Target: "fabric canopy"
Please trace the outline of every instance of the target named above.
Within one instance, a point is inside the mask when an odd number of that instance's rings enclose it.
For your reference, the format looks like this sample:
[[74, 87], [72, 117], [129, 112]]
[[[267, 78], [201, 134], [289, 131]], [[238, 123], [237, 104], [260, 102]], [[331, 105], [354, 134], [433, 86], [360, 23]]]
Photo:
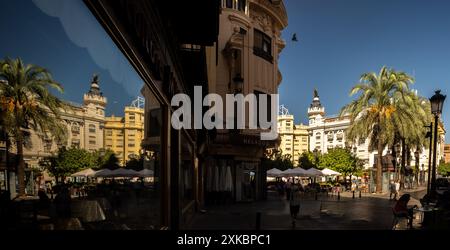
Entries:
[[308, 169], [306, 172], [307, 175], [312, 177], [323, 176], [325, 175], [319, 170], [314, 168], [310, 168], [312, 169]]
[[94, 177], [111, 177], [113, 171], [112, 171], [108, 169], [104, 169], [97, 171], [94, 175]]
[[341, 175], [340, 173], [330, 169], [326, 168], [325, 169], [321, 171], [325, 176], [337, 176]]
[[126, 177], [130, 178], [135, 177], [140, 177], [139, 173], [136, 171], [128, 169], [120, 168], [113, 171], [111, 177]]
[[96, 171], [95, 171], [90, 168], [88, 169], [83, 170], [71, 175], [71, 177], [91, 177], [95, 175]]
[[140, 178], [141, 177], [145, 178], [148, 177], [154, 177], [154, 171], [149, 169], [146, 169], [142, 170], [138, 172]]
[[278, 177], [284, 172], [276, 168], [274, 168], [267, 171], [267, 176], [270, 177]]
[[293, 169], [289, 169], [285, 171], [283, 171], [280, 175], [280, 176], [285, 177], [290, 177], [299, 176], [301, 177], [308, 176], [305, 170], [301, 168], [295, 168]]

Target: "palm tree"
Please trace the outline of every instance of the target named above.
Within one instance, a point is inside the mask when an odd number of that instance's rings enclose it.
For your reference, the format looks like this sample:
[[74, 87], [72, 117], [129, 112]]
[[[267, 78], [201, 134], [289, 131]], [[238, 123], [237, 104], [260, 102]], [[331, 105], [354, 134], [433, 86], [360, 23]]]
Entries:
[[65, 136], [65, 128], [60, 122], [60, 112], [62, 108], [65, 108], [65, 104], [50, 92], [50, 87], [62, 93], [63, 90], [60, 84], [54, 81], [49, 71], [41, 67], [33, 65], [25, 65], [20, 58], [13, 60], [7, 58], [0, 61], [0, 93], [2, 93], [2, 109], [6, 112], [3, 112], [3, 123], [4, 129], [9, 136], [13, 139], [17, 149], [17, 156], [18, 160], [17, 173], [19, 188], [19, 196], [25, 195], [25, 164], [23, 155], [25, 142], [30, 129], [36, 131], [39, 136], [44, 137], [50, 136], [60, 141], [64, 140]]
[[[411, 150], [421, 152], [423, 148], [429, 147], [427, 141], [425, 138], [426, 132], [427, 132], [425, 126], [429, 124], [432, 118], [431, 115], [430, 104], [428, 99], [418, 96], [415, 91], [410, 91], [402, 96], [398, 95], [394, 100], [394, 104], [397, 110], [401, 110], [403, 112], [397, 112], [392, 116], [393, 122], [396, 126], [395, 127], [396, 141], [402, 141], [402, 168], [405, 169], [405, 164], [407, 161], [409, 166], [411, 160]], [[416, 183], [418, 186], [418, 180], [419, 164], [418, 159], [416, 159], [415, 170]]]
[[352, 141], [358, 140], [360, 138], [369, 138], [371, 143], [370, 148], [377, 150], [376, 183], [376, 192], [382, 193], [382, 158], [384, 149], [389, 143], [394, 141], [394, 137], [395, 125], [392, 121], [391, 117], [396, 112], [403, 112], [394, 105], [394, 98], [403, 97], [409, 90], [409, 85], [413, 83], [414, 79], [405, 73], [382, 67], [378, 75], [375, 73], [367, 73], [362, 75], [360, 81], [351, 91], [350, 96], [353, 96], [359, 93], [359, 97], [343, 108], [341, 112], [341, 116], [350, 115], [351, 124], [347, 132], [347, 138]]

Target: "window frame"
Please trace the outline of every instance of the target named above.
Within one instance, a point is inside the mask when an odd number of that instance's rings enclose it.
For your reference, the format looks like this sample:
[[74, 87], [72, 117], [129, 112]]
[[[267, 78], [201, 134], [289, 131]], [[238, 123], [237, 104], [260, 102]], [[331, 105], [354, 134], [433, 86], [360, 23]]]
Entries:
[[[253, 49], [254, 55], [255, 55], [262, 58], [271, 63], [273, 63], [274, 58], [273, 55], [273, 47], [272, 49], [273, 42], [271, 37], [262, 31], [255, 28], [254, 31], [254, 44]], [[265, 44], [267, 47], [268, 51], [265, 50]]]

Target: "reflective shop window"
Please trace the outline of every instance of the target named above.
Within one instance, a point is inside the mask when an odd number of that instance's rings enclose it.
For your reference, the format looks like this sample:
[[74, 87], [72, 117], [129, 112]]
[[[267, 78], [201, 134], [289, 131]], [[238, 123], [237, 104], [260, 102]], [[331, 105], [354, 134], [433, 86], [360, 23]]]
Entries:
[[[44, 156], [59, 155], [54, 139], [38, 141], [31, 147], [26, 149], [26, 166], [34, 166], [33, 171], [38, 171], [42, 178], [27, 177], [26, 184], [39, 187], [27, 190], [27, 195], [37, 196], [40, 189], [39, 195], [48, 197], [49, 203], [44, 206], [38, 206], [37, 215], [50, 218], [49, 223], [59, 230], [83, 228], [89, 230], [140, 229], [144, 230], [159, 229], [161, 225], [161, 187], [160, 183], [162, 127], [161, 106], [151, 92], [146, 93], [146, 110], [142, 110], [149, 119], [144, 125], [144, 130], [149, 129], [142, 146], [138, 140], [131, 144], [137, 157], [124, 165], [118, 160], [126, 155], [124, 142], [128, 132], [117, 134], [108, 128], [104, 134], [103, 127], [112, 128], [108, 122], [112, 123], [125, 117], [124, 111], [141, 93], [144, 82], [125, 56], [82, 1], [61, 1], [32, 0], [28, 1], [1, 1], [0, 29], [3, 35], [0, 40], [0, 60], [7, 58], [15, 59], [20, 58], [26, 65], [31, 64], [42, 67], [50, 71], [54, 80], [60, 83], [64, 89], [64, 93], [51, 92], [57, 97], [68, 104], [65, 110], [61, 110], [61, 117], [71, 125], [67, 130], [66, 138], [69, 143], [67, 150], [75, 148], [87, 155], [86, 159], [97, 159], [92, 167], [98, 174], [82, 177], [72, 177], [72, 174], [85, 170], [71, 166], [71, 172], [57, 181], [51, 171], [55, 170], [51, 160], [44, 160]], [[2, 157], [0, 161], [0, 187], [3, 188], [6, 184]], [[19, 191], [17, 178], [11, 182], [13, 196]], [[59, 223], [62, 219], [69, 219], [78, 223]], [[38, 131], [29, 131], [34, 139]], [[26, 171], [31, 173], [31, 167], [27, 167]], [[105, 148], [114, 146], [113, 151]], [[27, 222], [17, 220], [17, 224]], [[105, 135], [109, 140], [106, 144]], [[19, 207], [18, 211], [26, 210]]]

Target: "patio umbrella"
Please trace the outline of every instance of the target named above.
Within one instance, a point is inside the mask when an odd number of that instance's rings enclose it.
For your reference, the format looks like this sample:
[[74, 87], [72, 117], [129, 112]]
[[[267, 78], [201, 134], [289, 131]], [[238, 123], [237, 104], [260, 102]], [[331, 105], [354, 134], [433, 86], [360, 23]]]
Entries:
[[291, 172], [294, 170], [292, 169], [288, 169], [284, 171], [278, 176], [285, 177], [290, 177], [294, 176], [293, 174], [295, 173]]
[[96, 171], [92, 170], [94, 169], [88, 168], [90, 169], [86, 169], [78, 172], [71, 175], [71, 177], [91, 177], [95, 175]]
[[138, 172], [130, 169], [129, 169], [120, 168], [113, 171], [112, 172], [112, 177], [120, 177], [127, 178], [140, 177]]
[[274, 168], [267, 171], [267, 177], [279, 177], [281, 173], [282, 174], [284, 172], [276, 168]]
[[214, 180], [212, 184], [213, 184], [213, 191], [219, 191], [220, 187], [219, 186], [219, 180], [220, 176], [219, 167], [216, 165], [214, 168]]
[[154, 177], [154, 171], [149, 169], [146, 169], [142, 170], [138, 172], [140, 178], [141, 177], [145, 178], [150, 177]]
[[325, 168], [325, 169], [321, 171], [325, 176], [339, 176], [342, 174], [340, 173], [327, 168]]
[[306, 172], [307, 175], [312, 177], [323, 176], [325, 175], [319, 170], [314, 168], [310, 168], [312, 169], [308, 169]]
[[96, 172], [95, 173], [93, 177], [101, 177], [103, 178], [112, 177], [113, 171], [112, 171], [108, 169], [103, 169], [101, 170], [100, 170]]
[[292, 169], [291, 173], [293, 176], [297, 176], [302, 177], [308, 176], [308, 175], [307, 171], [303, 169], [298, 167], [299, 168], [296, 168]]
[[225, 190], [226, 191], [232, 192], [233, 190], [233, 181], [232, 177], [231, 168], [230, 166], [227, 166], [226, 173]]
[[225, 182], [226, 172], [226, 168], [224, 167], [220, 167], [220, 172], [219, 187], [219, 191], [225, 191]]

